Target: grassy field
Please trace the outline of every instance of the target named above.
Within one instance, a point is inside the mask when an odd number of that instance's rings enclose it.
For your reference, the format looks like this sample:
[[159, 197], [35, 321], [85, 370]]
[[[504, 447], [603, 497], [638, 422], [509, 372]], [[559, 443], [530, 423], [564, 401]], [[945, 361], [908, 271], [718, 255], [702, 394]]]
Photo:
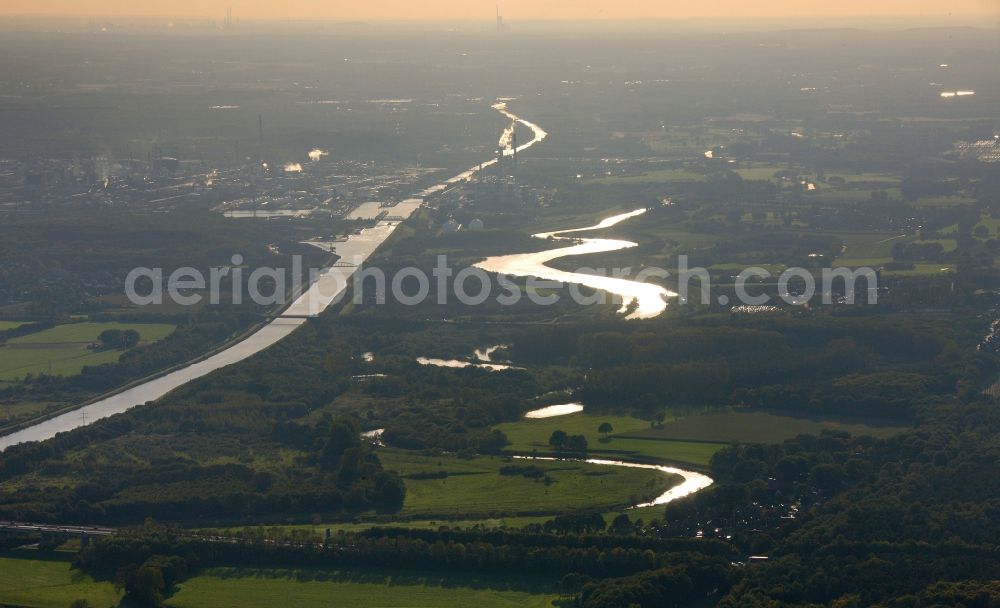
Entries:
[[[747, 268], [747, 264], [732, 263], [724, 263], [720, 264], [713, 264], [707, 269], [714, 273], [729, 273], [734, 277]], [[759, 264], [758, 267], [762, 268], [776, 277], [780, 275], [787, 267], [785, 264]]]
[[134, 329], [140, 333], [142, 341], [147, 342], [156, 341], [164, 338], [175, 330], [175, 325], [165, 324], [107, 323], [84, 322], [60, 325], [47, 330], [10, 340], [9, 344], [56, 344], [79, 343], [86, 344], [96, 342], [101, 332], [111, 329], [117, 329], [121, 330]]
[[78, 374], [83, 367], [90, 365], [98, 365], [117, 361], [122, 353], [116, 350], [95, 352], [82, 348], [42, 348], [36, 349], [16, 348], [8, 346], [0, 348], [0, 380], [12, 381], [30, 374], [46, 374], [60, 376], [70, 376]]
[[[543, 579], [527, 580], [519, 576], [516, 587], [503, 578], [378, 571], [352, 572], [345, 571], [217, 568], [209, 570], [181, 583], [176, 593], [166, 603], [177, 608], [265, 607], [288, 605], [299, 607], [360, 606], [423, 608], [478, 606], [484, 608], [549, 607], [556, 596], [549, 591], [555, 582]], [[98, 582], [81, 572], [70, 569], [71, 554], [42, 555], [27, 551], [0, 554], [0, 604], [36, 608], [64, 608], [77, 599], [84, 599], [97, 608], [119, 605], [120, 599], [110, 582]]]
[[[378, 528], [399, 528], [423, 530], [436, 530], [446, 527], [452, 529], [469, 529], [477, 527], [489, 529], [519, 529], [532, 524], [543, 524], [553, 518], [555, 514], [532, 516], [518, 516], [472, 519], [423, 519], [382, 522], [365, 521], [357, 522], [336, 522], [312, 524], [261, 525], [264, 529], [278, 528], [285, 530], [308, 530], [318, 538], [323, 538], [328, 528], [333, 535], [338, 532], [355, 533]], [[647, 521], [661, 518], [663, 514], [663, 506], [654, 506], [635, 509], [617, 509], [601, 513], [608, 525], [620, 514], [627, 514], [633, 521], [641, 517]], [[241, 533], [245, 528], [210, 528], [200, 529], [203, 533], [218, 534], [224, 536]]]
[[0, 321], [0, 331], [4, 331], [16, 328], [27, 323], [23, 321]]
[[738, 174], [745, 180], [774, 180], [774, 173], [787, 169], [787, 167], [778, 165], [764, 165], [762, 166], [755, 166], [735, 169], [734, 172]]
[[[534, 450], [546, 453], [552, 451], [547, 442], [554, 430], [562, 430], [570, 435], [582, 434], [587, 438], [590, 453], [595, 457], [622, 458], [627, 459], [656, 460], [705, 466], [721, 444], [680, 441], [652, 441], [633, 438], [636, 434], [651, 427], [648, 422], [633, 417], [619, 416], [603, 416], [579, 413], [571, 415], [501, 424], [497, 428], [506, 434], [511, 443], [506, 449], [517, 452], [530, 452]], [[605, 439], [597, 430], [603, 421], [613, 425], [614, 431]]]
[[[648, 422], [627, 416], [604, 416], [581, 413], [551, 418], [502, 424], [497, 427], [506, 434], [511, 442], [507, 449], [518, 452], [550, 452], [548, 440], [554, 430], [560, 429], [570, 435], [581, 434], [586, 435], [592, 456], [599, 457], [665, 461], [704, 467], [708, 465], [713, 454], [726, 444], [733, 442], [775, 443], [802, 434], [816, 434], [825, 429], [846, 431], [856, 435], [888, 436], [901, 432], [903, 427], [883, 424], [879, 421], [852, 421], [781, 416], [762, 412], [728, 412], [713, 414], [699, 414], [667, 421], [662, 427], [653, 428]], [[605, 439], [596, 430], [603, 421], [611, 423], [615, 430]]]
[[552, 581], [538, 581], [532, 590], [512, 589], [504, 580], [462, 575], [441, 576], [406, 573], [397, 574], [265, 569], [261, 570], [233, 569], [213, 569], [180, 584], [179, 589], [166, 603], [177, 608], [248, 608], [287, 605], [301, 608], [339, 606], [377, 606], [381, 608], [439, 608], [476, 606], [480, 608], [539, 608], [551, 606], [556, 596], [543, 590], [551, 588]]
[[587, 183], [596, 183], [608, 185], [638, 183], [660, 183], [680, 181], [703, 181], [707, 179], [707, 174], [700, 173], [684, 169], [666, 169], [662, 170], [652, 171], [633, 176], [609, 176], [587, 180]]
[[[533, 516], [515, 516], [488, 518], [454, 519], [422, 519], [391, 521], [324, 522], [313, 524], [299, 524], [263, 525], [264, 528], [276, 527], [285, 530], [308, 530], [318, 537], [323, 537], [328, 528], [332, 533], [343, 532], [349, 533], [365, 531], [375, 528], [398, 528], [436, 530], [442, 527], [469, 529], [474, 527], [497, 528], [520, 528], [530, 524], [542, 524], [551, 519], [554, 515], [537, 515]], [[244, 528], [206, 528], [202, 531], [226, 535], [240, 532]]]
[[143, 344], [160, 340], [174, 331], [175, 326], [167, 324], [104, 323], [75, 323], [55, 327], [44, 331], [12, 339], [0, 349], [0, 380], [16, 380], [30, 373], [68, 376], [77, 375], [84, 366], [115, 362], [122, 355], [120, 350], [93, 351], [86, 347], [96, 341], [100, 333], [108, 329], [134, 329], [139, 331]]
[[828, 203], [832, 204], [844, 202], [851, 203], [858, 203], [866, 201], [870, 199], [874, 190], [882, 190], [891, 198], [900, 198], [900, 188], [883, 188], [879, 187], [870, 189], [863, 187], [859, 184], [856, 188], [829, 187], [812, 192], [808, 196], [809, 202], [822, 203]]
[[955, 273], [955, 264], [944, 262], [936, 262], [934, 263], [914, 263], [912, 269], [898, 270], [886, 270], [883, 272], [884, 276], [905, 277], [918, 277], [941, 276]]
[[844, 253], [835, 260], [834, 264], [852, 266], [878, 266], [892, 261], [892, 249], [896, 244], [912, 242], [916, 237], [900, 234], [895, 234], [880, 232], [840, 232], [827, 234], [841, 239], [844, 244]]
[[34, 552], [22, 551], [0, 554], [0, 604], [44, 608], [66, 608], [74, 599], [86, 599], [94, 607], [116, 606], [120, 600], [110, 582], [98, 582], [78, 571], [70, 569], [71, 554], [39, 555]]
[[[499, 468], [513, 463], [501, 457], [477, 457], [466, 459], [450, 456], [428, 456], [401, 450], [385, 449], [378, 453], [386, 469], [399, 473], [404, 479], [408, 491], [401, 516], [421, 518], [471, 519], [511, 515], [532, 515], [556, 513], [582, 509], [609, 510], [651, 498], [661, 493], [679, 481], [678, 477], [651, 470], [592, 465], [571, 461], [559, 462], [553, 461], [513, 462], [522, 465], [534, 465], [542, 468], [552, 481], [548, 484], [519, 475], [500, 475]], [[446, 477], [427, 477], [447, 473]]]
[[836, 176], [842, 177], [848, 184], [857, 184], [861, 183], [883, 185], [898, 185], [901, 181], [900, 177], [882, 173], [869, 172], [867, 173], [835, 173], [827, 175], [827, 179]]
[[903, 431], [904, 427], [872, 421], [850, 421], [817, 419], [775, 415], [763, 412], [730, 412], [726, 413], [696, 415], [666, 422], [662, 428], [646, 428], [625, 433], [629, 437], [672, 443], [676, 440], [719, 442], [777, 443], [801, 434], [816, 434], [825, 429], [845, 431], [855, 435], [890, 436]]
[[921, 245], [933, 244], [935, 243], [941, 245], [942, 249], [946, 252], [954, 251], [957, 247], [957, 240], [953, 239], [933, 239], [929, 240], [917, 240], [913, 241], [914, 244]]

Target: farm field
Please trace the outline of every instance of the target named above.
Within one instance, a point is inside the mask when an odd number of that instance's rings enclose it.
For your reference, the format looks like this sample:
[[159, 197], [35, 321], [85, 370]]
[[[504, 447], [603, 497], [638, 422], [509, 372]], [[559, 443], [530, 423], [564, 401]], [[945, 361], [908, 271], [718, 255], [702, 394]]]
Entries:
[[647, 222], [644, 217], [642, 221], [627, 222], [613, 228], [604, 233], [594, 233], [607, 238], [624, 238], [643, 243], [650, 243], [656, 241], [662, 241], [667, 249], [688, 254], [695, 250], [711, 246], [719, 240], [718, 236], [709, 234], [687, 231], [663, 220], [652, 219]]
[[156, 341], [164, 338], [175, 330], [175, 325], [165, 324], [108, 323], [84, 322], [61, 325], [36, 333], [10, 340], [9, 344], [42, 344], [91, 343], [96, 341], [101, 332], [111, 329], [125, 330], [130, 329], [136, 329], [144, 342]]
[[4, 331], [16, 328], [26, 324], [28, 322], [20, 321], [0, 321], [0, 331]]
[[[548, 591], [555, 583], [546, 580], [520, 581], [517, 589], [512, 589], [509, 582], [501, 578], [375, 571], [356, 572], [313, 570], [215, 568], [181, 582], [175, 594], [167, 599], [167, 605], [178, 608], [269, 607], [289, 602], [296, 607], [311, 607], [373, 605], [404, 608], [477, 606], [485, 608], [548, 607], [556, 596]], [[98, 581], [70, 567], [72, 554], [34, 555], [29, 552], [10, 552], [0, 556], [0, 604], [35, 608], [64, 608], [76, 599], [84, 599], [94, 607], [117, 606], [122, 601], [111, 582]]]
[[78, 374], [86, 366], [117, 362], [123, 351], [113, 350], [96, 352], [83, 348], [43, 348], [31, 349], [8, 346], [0, 348], [0, 381], [14, 381], [30, 374], [46, 374], [56, 376], [70, 376]]
[[834, 233], [824, 233], [841, 239], [844, 244], [844, 253], [834, 261], [834, 265], [861, 266], [878, 266], [892, 261], [892, 249], [895, 244], [912, 242], [917, 237], [904, 234], [893, 234], [881, 232], [838, 232]]
[[78, 374], [86, 366], [115, 362], [122, 355], [122, 350], [92, 350], [87, 347], [97, 341], [101, 332], [108, 329], [136, 329], [140, 334], [142, 343], [154, 342], [164, 338], [174, 331], [175, 326], [168, 324], [104, 323], [91, 323], [87, 322], [62, 325], [46, 330], [12, 339], [0, 348], [0, 381], [13, 381], [31, 374], [49, 374], [59, 376], [70, 376]]
[[898, 185], [901, 181], [900, 177], [888, 174], [875, 172], [845, 173], [839, 173], [835, 172], [826, 176], [828, 180], [832, 177], [840, 177], [844, 179], [846, 183], [857, 184], [862, 183], [866, 184], [889, 185]]
[[864, 184], [855, 184], [852, 188], [832, 187], [825, 187], [809, 194], [808, 198], [809, 202], [835, 204], [840, 203], [858, 203], [870, 200], [874, 191], [879, 190], [884, 191], [888, 197], [898, 199], [901, 195], [899, 188], [885, 188], [880, 185]]
[[[340, 532], [351, 533], [364, 531], [376, 528], [399, 528], [429, 530], [436, 530], [442, 527], [470, 529], [474, 527], [495, 528], [520, 528], [530, 524], [542, 524], [551, 519], [553, 515], [536, 515], [534, 516], [517, 516], [470, 519], [423, 519], [388, 521], [324, 522], [313, 524], [284, 524], [272, 526], [262, 523], [262, 528], [269, 529], [275, 527], [284, 530], [308, 530], [318, 537], [323, 538], [327, 529], [334, 533]], [[218, 533], [224, 536], [240, 532], [244, 528], [206, 528], [201, 530], [210, 533]]]
[[783, 416], [762, 412], [729, 412], [725, 413], [696, 415], [666, 422], [662, 428], [649, 428], [623, 433], [630, 438], [657, 439], [669, 442], [676, 440], [715, 442], [777, 443], [801, 434], [817, 434], [824, 430], [845, 431], [855, 435], [869, 435], [877, 437], [886, 437], [905, 431], [903, 426], [882, 424], [878, 421], [840, 421]]
[[587, 183], [591, 183], [611, 185], [618, 184], [643, 183], [655, 183], [681, 181], [705, 181], [709, 175], [685, 169], [665, 169], [643, 173], [639, 175], [625, 176], [609, 176], [588, 180]]
[[[530, 452], [551, 453], [552, 449], [547, 442], [554, 430], [561, 430], [570, 435], [583, 435], [587, 438], [589, 451], [593, 457], [639, 460], [654, 460], [674, 463], [706, 466], [714, 452], [721, 448], [722, 444], [679, 441], [648, 441], [638, 437], [640, 432], [651, 427], [650, 423], [633, 417], [592, 415], [584, 412], [572, 415], [502, 424], [496, 427], [507, 435], [511, 443], [506, 449], [515, 452]], [[606, 439], [597, 429], [604, 422], [610, 423], [614, 429]]]
[[463, 575], [423, 575], [412, 573], [351, 572], [272, 569], [251, 570], [246, 569], [216, 568], [180, 583], [178, 591], [167, 600], [169, 605], [178, 608], [247, 608], [289, 605], [299, 608], [338, 606], [378, 606], [384, 608], [442, 608], [475, 606], [481, 608], [541, 608], [551, 606], [556, 595], [542, 591], [554, 584], [540, 580], [531, 591], [509, 589], [507, 581]]
[[7, 605], [43, 608], [66, 608], [75, 599], [85, 599], [94, 607], [116, 606], [120, 601], [111, 582], [97, 581], [77, 570], [71, 570], [72, 554], [38, 555], [33, 552], [21, 551], [0, 554], [0, 605]]
[[[378, 451], [386, 469], [398, 472], [404, 479], [407, 491], [401, 517], [467, 519], [508, 515], [534, 515], [565, 512], [580, 509], [610, 510], [652, 498], [679, 482], [680, 478], [653, 470], [593, 465], [572, 461], [513, 461], [499, 457], [477, 457], [466, 459], [449, 456], [427, 456], [411, 452], [390, 449]], [[500, 475], [500, 467], [511, 465], [540, 467], [552, 481], [536, 480], [520, 475]]]
[[733, 170], [745, 180], [774, 180], [774, 174], [787, 168], [786, 166], [776, 165], [762, 165], [760, 166], [751, 166], [735, 169]]
[[924, 277], [931, 276], [941, 276], [954, 273], [956, 269], [954, 263], [942, 262], [937, 262], [933, 263], [919, 263], [913, 264], [913, 268], [894, 270], [888, 270], [884, 271], [884, 276], [903, 277], [915, 277], [920, 276]]

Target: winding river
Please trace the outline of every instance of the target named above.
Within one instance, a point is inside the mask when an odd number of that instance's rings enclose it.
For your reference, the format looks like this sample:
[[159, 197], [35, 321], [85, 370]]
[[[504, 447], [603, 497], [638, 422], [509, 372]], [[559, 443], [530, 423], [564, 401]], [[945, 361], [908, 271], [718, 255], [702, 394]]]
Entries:
[[668, 299], [678, 295], [656, 284], [610, 276], [578, 272], [568, 272], [549, 267], [546, 263], [561, 257], [609, 252], [636, 247], [637, 243], [624, 240], [562, 236], [566, 234], [604, 229], [644, 214], [646, 209], [637, 210], [608, 217], [593, 226], [533, 234], [535, 238], [553, 241], [566, 241], [574, 244], [567, 246], [535, 253], [514, 254], [490, 257], [474, 266], [486, 271], [516, 277], [532, 277], [561, 283], [580, 284], [622, 297], [623, 304], [619, 311], [627, 319], [647, 319], [660, 315], [666, 308]]
[[[634, 505], [628, 508], [641, 508], [662, 505], [694, 493], [708, 487], [713, 484], [714, 480], [704, 474], [668, 466], [602, 459], [578, 459], [526, 456], [514, 456], [519, 459], [536, 460], [582, 461], [590, 464], [634, 468], [654, 469], [662, 472], [681, 476], [683, 480], [680, 484], [670, 487], [651, 501]], [[579, 403], [570, 403], [549, 406], [527, 412], [524, 417], [528, 419], [541, 419], [568, 415], [584, 411], [584, 406]]]
[[580, 462], [597, 465], [658, 470], [665, 473], [681, 476], [683, 480], [680, 484], [674, 485], [650, 501], [628, 507], [632, 509], [663, 505], [706, 488], [714, 483], [713, 479], [703, 474], [667, 466], [600, 459], [578, 459], [526, 456], [515, 456], [514, 458], [526, 460], [534, 460]]
[[[470, 178], [482, 168], [496, 164], [495, 158], [422, 191], [418, 197], [401, 202], [391, 210], [392, 220], [378, 222], [375, 226], [336, 244], [337, 254], [350, 265], [339, 265], [324, 269], [320, 276], [280, 315], [245, 338], [211, 355], [95, 402], [55, 416], [0, 437], [0, 451], [19, 443], [48, 440], [59, 433], [76, 429], [158, 399], [181, 386], [217, 370], [244, 360], [282, 340], [305, 323], [307, 317], [318, 315], [345, 291], [349, 278], [366, 259], [391, 235], [400, 222], [421, 206], [423, 198]], [[504, 102], [491, 106], [505, 117], [530, 129], [534, 135], [531, 140], [518, 147], [518, 151], [526, 150], [546, 138], [548, 134], [538, 126], [511, 113]]]
[[584, 411], [584, 405], [579, 403], [568, 403], [552, 405], [530, 411], [523, 416], [528, 419], [540, 419], [563, 416]]
[[[393, 232], [399, 224], [422, 205], [424, 198], [470, 178], [479, 170], [493, 165], [498, 161], [494, 158], [420, 192], [418, 198], [406, 199], [389, 211], [393, 219], [379, 222], [372, 228], [333, 244], [343, 264], [324, 269], [320, 276], [277, 317], [245, 338], [211, 355], [95, 402], [53, 417], [0, 438], [0, 451], [23, 442], [47, 440], [60, 433], [76, 429], [158, 399], [189, 382], [253, 356], [290, 335], [311, 317], [320, 313], [341, 296], [354, 272]], [[546, 262], [562, 257], [607, 252], [636, 247], [636, 243], [622, 240], [570, 237], [562, 235], [607, 228], [643, 214], [644, 208], [606, 218], [594, 226], [535, 234], [536, 238], [573, 243], [567, 246], [536, 253], [506, 255], [488, 258], [475, 266], [491, 272], [584, 285], [620, 296], [624, 303], [619, 312], [627, 314], [626, 319], [654, 318], [663, 312], [674, 293], [654, 284], [591, 274], [565, 272], [546, 266]], [[683, 477], [683, 482], [670, 488], [649, 502], [632, 506], [636, 508], [661, 505], [708, 487], [714, 481], [703, 474], [667, 466], [598, 459], [585, 459], [588, 464], [653, 469]], [[547, 138], [547, 133], [537, 125], [514, 115], [502, 102], [491, 106], [514, 123], [519, 123], [533, 131], [532, 139], [516, 148], [519, 153]], [[580, 404], [565, 404], [536, 411], [532, 417], [537, 418], [569, 414], [583, 410]], [[501, 369], [509, 366], [489, 362], [494, 348], [475, 353], [480, 363], [460, 362], [466, 365], [476, 365]], [[517, 456], [524, 459], [561, 460], [557, 458]], [[380, 430], [367, 434], [377, 442]], [[425, 364], [438, 365], [438, 360], [427, 360]], [[324, 248], [332, 244], [317, 243]]]

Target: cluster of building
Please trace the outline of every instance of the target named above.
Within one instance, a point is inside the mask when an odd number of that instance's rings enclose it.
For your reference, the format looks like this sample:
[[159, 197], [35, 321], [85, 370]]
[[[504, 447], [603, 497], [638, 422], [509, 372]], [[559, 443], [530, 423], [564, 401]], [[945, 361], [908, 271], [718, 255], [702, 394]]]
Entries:
[[1000, 135], [996, 135], [991, 139], [983, 139], [972, 142], [964, 141], [959, 141], [954, 144], [955, 150], [963, 157], [970, 157], [975, 158], [981, 162], [1000, 162]]
[[470, 221], [467, 226], [460, 223], [453, 217], [450, 217], [441, 225], [440, 230], [441, 234], [452, 234], [464, 230], [476, 232], [484, 230], [485, 226], [484, 222], [480, 219], [476, 218]]
[[104, 157], [82, 157], [77, 153], [69, 158], [0, 159], [0, 209], [36, 209], [62, 205], [160, 209], [185, 208], [203, 208], [239, 214], [292, 214], [307, 210], [325, 209], [333, 215], [343, 215], [362, 202], [376, 200], [401, 200], [410, 196], [432, 170], [405, 166], [387, 167], [371, 162], [325, 159], [322, 154], [313, 162], [274, 165], [257, 161], [221, 167], [199, 160], [184, 160], [158, 155], [142, 160]]

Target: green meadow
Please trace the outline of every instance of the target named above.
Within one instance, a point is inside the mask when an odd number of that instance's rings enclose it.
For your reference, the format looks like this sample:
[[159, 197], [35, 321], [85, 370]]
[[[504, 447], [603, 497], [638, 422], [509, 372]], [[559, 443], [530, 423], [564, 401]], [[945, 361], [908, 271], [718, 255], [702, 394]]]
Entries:
[[644, 183], [662, 183], [680, 181], [703, 181], [707, 179], [707, 174], [684, 169], [665, 169], [642, 173], [642, 174], [631, 176], [607, 176], [588, 180], [587, 183], [597, 183], [606, 185]]
[[332, 606], [377, 606], [383, 608], [463, 608], [473, 606], [480, 608], [541, 608], [551, 606], [556, 596], [548, 591], [555, 583], [551, 581], [537, 581], [527, 590], [521, 580], [513, 589], [508, 581], [471, 575], [441, 575], [437, 574], [330, 571], [308, 570], [215, 568], [181, 583], [178, 590], [166, 603], [177, 608], [268, 608], [285, 605], [301, 608], [326, 608]]
[[824, 430], [844, 431], [856, 435], [868, 435], [878, 437], [887, 437], [901, 432], [906, 429], [898, 424], [890, 424], [875, 420], [843, 420], [784, 416], [761, 412], [727, 412], [695, 415], [666, 422], [662, 427], [645, 429], [624, 433], [629, 437], [671, 443], [677, 440], [704, 442], [778, 443], [802, 434], [818, 434]]
[[[501, 424], [496, 427], [507, 435], [511, 443], [507, 449], [519, 453], [533, 452], [552, 453], [548, 440], [554, 430], [561, 430], [571, 435], [582, 434], [587, 438], [590, 456], [600, 458], [617, 458], [626, 460], [659, 461], [707, 468], [713, 454], [726, 444], [736, 442], [777, 443], [801, 434], [817, 434], [824, 430], [841, 430], [855, 435], [890, 436], [905, 429], [898, 425], [884, 424], [876, 420], [853, 420], [819, 419], [778, 415], [762, 412], [727, 412], [690, 415], [669, 419], [662, 425], [653, 426], [649, 422], [626, 416], [603, 416], [584, 412], [565, 416]], [[604, 422], [610, 423], [614, 430], [605, 437], [596, 429]]]
[[134, 329], [140, 333], [143, 342], [157, 341], [164, 338], [175, 330], [175, 325], [166, 324], [108, 323], [84, 322], [60, 325], [47, 330], [12, 339], [8, 344], [42, 344], [91, 343], [97, 341], [101, 332], [111, 329], [125, 330]]
[[[363, 572], [314, 570], [213, 568], [181, 582], [166, 601], [166, 605], [178, 608], [268, 608], [279, 605], [290, 605], [298, 608], [366, 605], [387, 608], [441, 608], [475, 606], [483, 608], [548, 608], [557, 596], [550, 591], [555, 581], [518, 577], [516, 583], [500, 577], [367, 570]], [[124, 605], [110, 581], [97, 581], [80, 571], [71, 569], [72, 554], [66, 553], [44, 554], [28, 551], [0, 554], [0, 604], [28, 608], [66, 608], [74, 600], [83, 599], [96, 608]]]
[[952, 274], [956, 271], [955, 264], [951, 263], [933, 262], [935, 263], [915, 263], [912, 268], [897, 270], [886, 270], [882, 273], [886, 276], [903, 277], [917, 277], [940, 276]]
[[93, 607], [117, 606], [119, 599], [111, 582], [99, 582], [79, 571], [71, 569], [72, 554], [66, 553], [40, 555], [36, 552], [22, 551], [0, 554], [0, 605], [46, 608], [65, 608], [76, 599], [86, 599]]
[[[471, 519], [511, 515], [530, 515], [551, 514], [582, 509], [608, 510], [644, 501], [660, 494], [680, 481], [679, 477], [653, 470], [595, 465], [577, 461], [536, 461], [482, 456], [465, 459], [454, 456], [430, 456], [402, 450], [385, 449], [378, 453], [386, 469], [398, 472], [404, 479], [407, 492], [401, 516], [409, 518]], [[544, 477], [536, 480], [522, 475], [501, 475], [500, 468], [508, 465], [535, 466], [543, 470]]]
[[101, 332], [108, 329], [134, 329], [140, 333], [141, 343], [150, 343], [163, 339], [175, 330], [175, 326], [168, 324], [106, 323], [86, 322], [60, 325], [50, 329], [11, 339], [0, 348], [0, 381], [13, 381], [31, 374], [48, 374], [60, 376], [70, 376], [79, 374], [83, 367], [115, 362], [123, 353], [119, 350], [91, 350], [88, 346], [96, 342]]
[[903, 234], [894, 234], [882, 232], [837, 232], [833, 233], [826, 233], [841, 239], [844, 244], [843, 254], [834, 261], [834, 265], [857, 266], [878, 266], [892, 261], [892, 249], [896, 244], [912, 242], [916, 237]]
[[[717, 444], [683, 441], [650, 441], [632, 436], [651, 427], [649, 422], [628, 416], [594, 415], [583, 412], [569, 415], [542, 419], [526, 419], [517, 422], [501, 424], [496, 427], [507, 435], [511, 445], [506, 446], [509, 451], [521, 453], [538, 452], [548, 454], [554, 452], [548, 442], [554, 431], [561, 430], [570, 435], [583, 435], [587, 438], [589, 455], [598, 458], [611, 458], [628, 460], [655, 461], [702, 466], [707, 466], [711, 457], [723, 444]], [[611, 424], [614, 430], [606, 437], [597, 430], [603, 422]]]

